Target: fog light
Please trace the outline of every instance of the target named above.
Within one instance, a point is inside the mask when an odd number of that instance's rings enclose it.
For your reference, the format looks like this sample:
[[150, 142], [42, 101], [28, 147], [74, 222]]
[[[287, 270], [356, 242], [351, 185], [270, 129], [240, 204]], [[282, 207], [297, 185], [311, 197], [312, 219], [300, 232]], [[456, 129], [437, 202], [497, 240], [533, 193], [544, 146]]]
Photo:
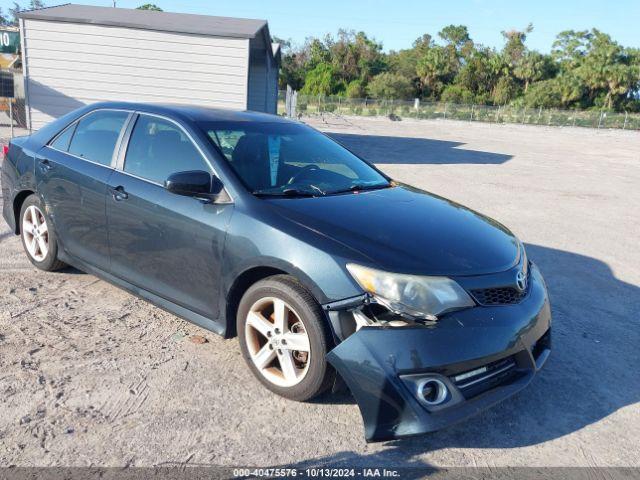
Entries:
[[420, 383], [418, 390], [424, 402], [432, 406], [440, 405], [446, 401], [448, 396], [448, 389], [442, 381], [434, 378], [429, 378]]

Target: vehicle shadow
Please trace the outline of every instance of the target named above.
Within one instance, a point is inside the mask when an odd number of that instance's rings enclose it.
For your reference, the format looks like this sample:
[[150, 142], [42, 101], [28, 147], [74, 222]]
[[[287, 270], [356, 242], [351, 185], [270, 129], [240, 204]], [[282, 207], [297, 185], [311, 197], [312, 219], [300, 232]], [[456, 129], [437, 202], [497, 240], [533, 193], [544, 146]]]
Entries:
[[75, 267], [68, 265], [57, 272], [72, 275], [84, 275], [87, 273], [81, 270], [80, 270]]
[[369, 161], [376, 164], [502, 164], [510, 160], [514, 156], [499, 153], [470, 150], [459, 148], [465, 144], [460, 142], [436, 140], [421, 138], [351, 134], [334, 132], [327, 132], [327, 134], [354, 152]]
[[14, 232], [9, 230], [8, 231], [0, 233], [0, 242], [4, 241], [5, 239], [10, 238], [14, 236]]
[[601, 260], [565, 251], [530, 244], [526, 246], [530, 258], [537, 263], [544, 275], [549, 289], [553, 315], [552, 338], [552, 354], [545, 367], [523, 391], [475, 417], [439, 432], [384, 443], [392, 449], [382, 451], [375, 459], [377, 462], [392, 461], [397, 464], [399, 455], [407, 462], [425, 452], [448, 448], [514, 448], [533, 445], [559, 438], [605, 419], [620, 409], [640, 401], [640, 354], [637, 347], [640, 342], [640, 288], [616, 278], [609, 266]]
[[[299, 471], [314, 468], [320, 469], [325, 468], [361, 468], [366, 467], [382, 469], [382, 468], [391, 469], [394, 467], [402, 467], [403, 469], [401, 476], [404, 479], [420, 479], [438, 472], [438, 469], [430, 464], [420, 459], [408, 459], [401, 446], [394, 446], [383, 451], [374, 452], [364, 455], [351, 451], [342, 451], [334, 454], [285, 465], [271, 467], [274, 468], [294, 468]], [[376, 476], [383, 477], [382, 473], [378, 475], [372, 474], [368, 476]]]

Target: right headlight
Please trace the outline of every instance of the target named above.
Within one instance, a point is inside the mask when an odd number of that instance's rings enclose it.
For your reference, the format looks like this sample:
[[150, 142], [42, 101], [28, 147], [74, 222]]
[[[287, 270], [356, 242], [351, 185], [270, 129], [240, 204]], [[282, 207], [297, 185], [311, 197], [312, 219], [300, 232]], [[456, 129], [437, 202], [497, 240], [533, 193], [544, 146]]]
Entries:
[[454, 310], [475, 306], [474, 302], [461, 286], [448, 277], [411, 275], [386, 272], [375, 269], [354, 264], [346, 264], [347, 269], [361, 287], [395, 312], [407, 314], [414, 317], [436, 320], [438, 315]]

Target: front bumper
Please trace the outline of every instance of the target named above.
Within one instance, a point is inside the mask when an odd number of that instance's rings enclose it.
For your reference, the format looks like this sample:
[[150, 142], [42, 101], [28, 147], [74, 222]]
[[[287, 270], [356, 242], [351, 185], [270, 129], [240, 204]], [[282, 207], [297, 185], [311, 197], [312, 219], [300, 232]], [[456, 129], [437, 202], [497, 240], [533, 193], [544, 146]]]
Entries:
[[[545, 285], [539, 270], [532, 264], [530, 291], [524, 300], [516, 305], [472, 308], [445, 315], [433, 326], [422, 325], [403, 327], [364, 327], [348, 337], [327, 354], [327, 358], [343, 379], [356, 399], [362, 415], [367, 441], [383, 441], [435, 431], [467, 418], [514, 394], [526, 386], [545, 362], [550, 352], [551, 313]], [[450, 390], [451, 400], [437, 407], [426, 406], [407, 379], [417, 379], [426, 375], [441, 380]], [[473, 388], [462, 388], [465, 382], [456, 381], [460, 374], [473, 371], [486, 366], [503, 365], [512, 365], [508, 375], [501, 374], [491, 377], [483, 387], [477, 383]]]

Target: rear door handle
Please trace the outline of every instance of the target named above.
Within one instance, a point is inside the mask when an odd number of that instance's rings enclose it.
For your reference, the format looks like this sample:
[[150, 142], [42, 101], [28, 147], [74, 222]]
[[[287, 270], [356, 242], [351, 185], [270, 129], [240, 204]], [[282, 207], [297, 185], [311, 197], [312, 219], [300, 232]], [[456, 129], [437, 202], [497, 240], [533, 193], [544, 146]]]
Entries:
[[122, 186], [117, 186], [119, 187], [111, 188], [109, 189], [112, 196], [115, 201], [120, 201], [124, 200], [128, 198], [128, 194]]
[[40, 170], [44, 173], [45, 173], [53, 169], [53, 164], [47, 159], [42, 159], [44, 160], [40, 160], [39, 164]]

